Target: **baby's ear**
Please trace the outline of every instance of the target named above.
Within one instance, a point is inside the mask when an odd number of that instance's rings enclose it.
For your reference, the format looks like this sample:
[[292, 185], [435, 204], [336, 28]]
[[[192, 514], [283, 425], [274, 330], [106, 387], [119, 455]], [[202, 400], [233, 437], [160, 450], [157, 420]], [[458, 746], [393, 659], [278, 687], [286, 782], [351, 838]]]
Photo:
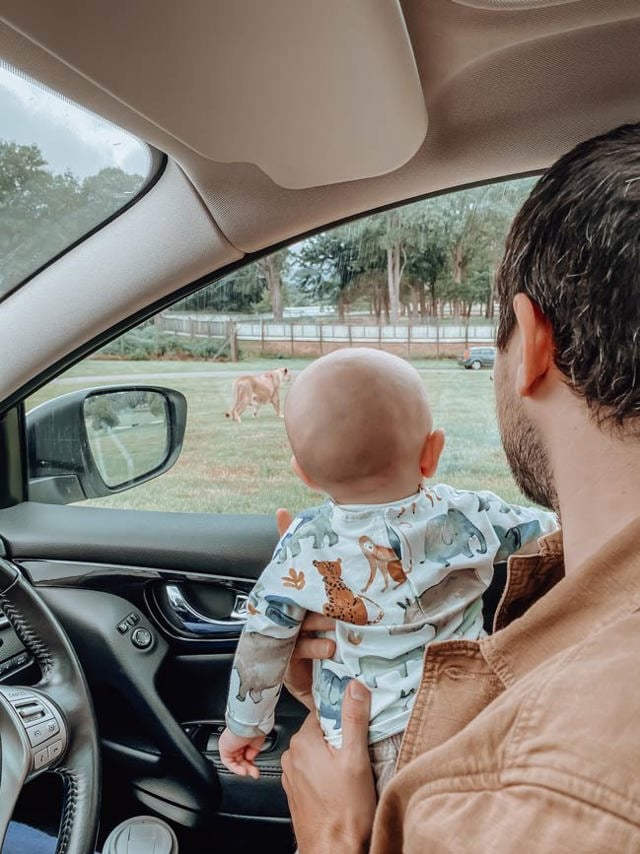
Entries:
[[426, 478], [432, 477], [436, 472], [445, 443], [445, 435], [444, 430], [438, 428], [429, 433], [425, 440], [420, 460], [421, 471], [422, 475]]

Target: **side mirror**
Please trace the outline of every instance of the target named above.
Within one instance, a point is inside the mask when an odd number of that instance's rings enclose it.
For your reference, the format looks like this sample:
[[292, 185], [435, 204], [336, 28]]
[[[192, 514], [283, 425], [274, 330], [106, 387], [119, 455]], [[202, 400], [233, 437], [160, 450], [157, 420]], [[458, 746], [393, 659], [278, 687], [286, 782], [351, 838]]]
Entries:
[[185, 397], [175, 390], [148, 386], [119, 386], [115, 387], [81, 390], [55, 398], [33, 409], [26, 416], [29, 487], [29, 499], [46, 503], [65, 504], [90, 498], [103, 497], [132, 488], [167, 471], [175, 462], [181, 450], [185, 432], [187, 406]]

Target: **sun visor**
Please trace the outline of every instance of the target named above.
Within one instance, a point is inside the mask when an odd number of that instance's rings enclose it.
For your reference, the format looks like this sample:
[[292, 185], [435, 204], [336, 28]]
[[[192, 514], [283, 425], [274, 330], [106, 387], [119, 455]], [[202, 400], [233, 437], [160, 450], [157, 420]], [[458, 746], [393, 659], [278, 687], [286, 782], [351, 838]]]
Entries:
[[61, 0], [48, 4], [35, 0], [2, 0], [0, 11], [3, 21], [119, 100], [207, 159], [222, 162], [249, 162], [257, 165], [278, 185], [296, 189], [371, 177], [395, 170], [413, 157], [426, 136], [427, 120], [424, 95], [398, 0], [323, 0], [314, 3], [295, 0], [192, 0], [186, 3], [164, 0], [106, 3], [101, 0]]

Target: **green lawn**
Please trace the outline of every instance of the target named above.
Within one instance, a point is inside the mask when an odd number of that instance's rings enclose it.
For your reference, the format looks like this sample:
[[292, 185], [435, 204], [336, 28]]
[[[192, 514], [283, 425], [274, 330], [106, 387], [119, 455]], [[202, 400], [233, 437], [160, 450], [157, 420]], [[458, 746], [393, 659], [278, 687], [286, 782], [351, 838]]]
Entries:
[[[188, 399], [188, 422], [183, 451], [173, 469], [157, 479], [110, 498], [85, 502], [92, 505], [127, 508], [224, 513], [271, 513], [280, 505], [294, 510], [318, 502], [319, 497], [298, 482], [289, 467], [290, 455], [282, 419], [277, 419], [271, 407], [264, 407], [255, 420], [248, 414], [239, 425], [223, 416], [231, 401], [231, 388], [234, 373], [258, 372], [285, 365], [295, 372], [309, 363], [302, 359], [265, 361], [257, 359], [235, 365], [207, 362], [86, 360], [35, 394], [28, 402], [28, 407], [78, 388], [142, 382], [179, 389]], [[501, 448], [494, 413], [493, 390], [490, 371], [465, 371], [453, 361], [415, 360], [415, 364], [424, 379], [433, 405], [436, 425], [446, 429], [447, 443], [436, 479], [465, 489], [492, 489], [507, 500], [525, 503], [512, 479]]]

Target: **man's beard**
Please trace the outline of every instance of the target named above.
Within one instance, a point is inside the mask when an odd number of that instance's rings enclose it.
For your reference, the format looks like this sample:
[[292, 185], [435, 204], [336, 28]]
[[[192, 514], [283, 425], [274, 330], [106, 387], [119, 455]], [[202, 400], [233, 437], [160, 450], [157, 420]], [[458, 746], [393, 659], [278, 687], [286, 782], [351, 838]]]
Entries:
[[497, 415], [502, 444], [514, 478], [519, 488], [528, 499], [542, 506], [558, 512], [558, 500], [547, 451], [534, 426], [524, 412], [521, 400], [514, 395], [512, 399], [507, 399], [509, 395], [497, 394]]

